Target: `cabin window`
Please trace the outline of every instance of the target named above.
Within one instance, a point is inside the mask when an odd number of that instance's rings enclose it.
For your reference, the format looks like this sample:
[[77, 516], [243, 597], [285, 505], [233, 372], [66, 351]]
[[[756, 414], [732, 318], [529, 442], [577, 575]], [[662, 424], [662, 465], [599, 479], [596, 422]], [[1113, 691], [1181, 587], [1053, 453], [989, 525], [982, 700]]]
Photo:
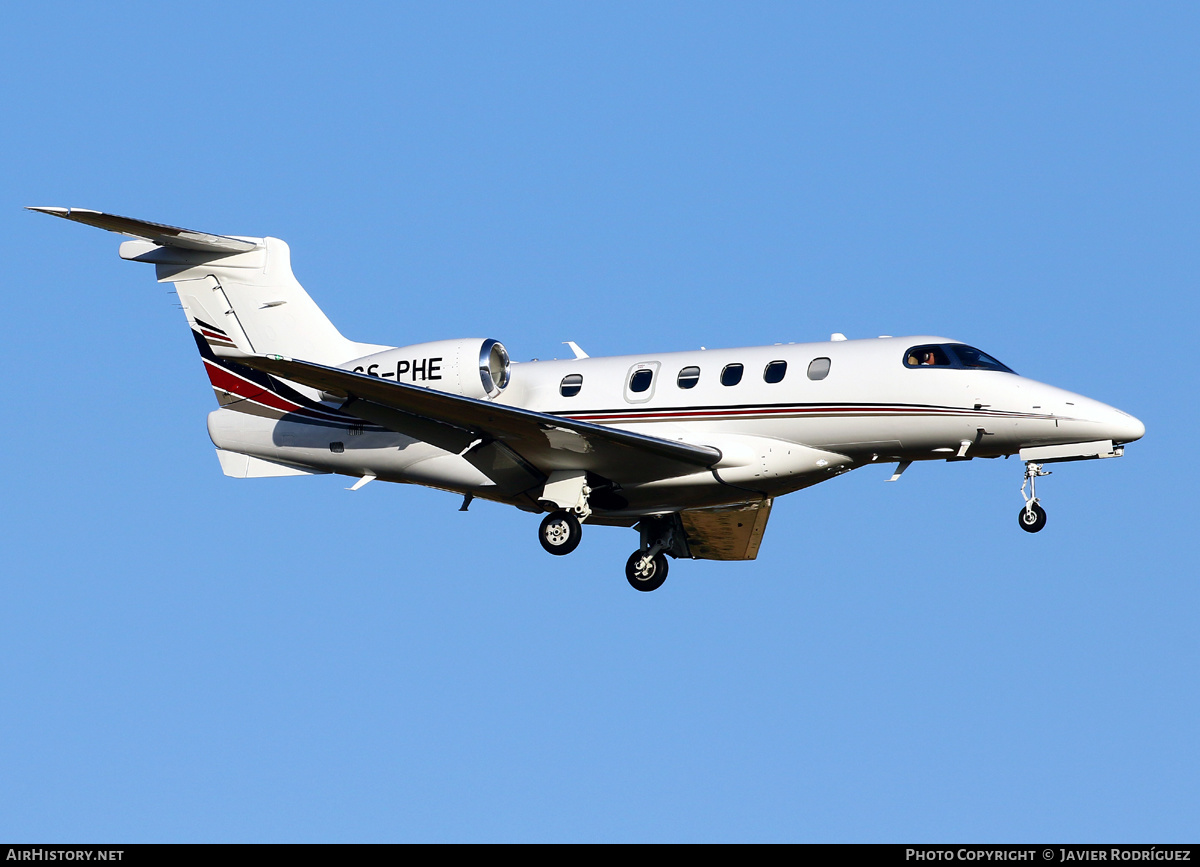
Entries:
[[721, 384], [725, 386], [733, 386], [738, 384], [741, 380], [744, 368], [743, 364], [728, 364], [722, 371], [720, 378]]
[[648, 369], [645, 369], [634, 372], [630, 380], [629, 388], [631, 392], [638, 393], [647, 391], [650, 387], [653, 377], [653, 371]]
[[764, 381], [768, 383], [777, 383], [782, 381], [786, 374], [787, 366], [787, 362], [782, 360], [769, 362], [764, 371]]
[[330, 442], [329, 447], [330, 451], [335, 454], [342, 454], [345, 450], [343, 442], [338, 441], [336, 442]]
[[819, 357], [811, 361], [808, 367], [807, 375], [810, 380], [817, 381], [825, 379], [829, 373], [831, 365], [831, 360], [827, 357]]
[[563, 378], [560, 384], [560, 394], [564, 397], [572, 397], [577, 395], [582, 388], [583, 378], [581, 374], [570, 374]]
[[689, 389], [694, 387], [698, 382], [700, 374], [700, 368], [697, 366], [689, 366], [682, 369], [678, 374], [677, 383], [678, 387], [682, 389]]

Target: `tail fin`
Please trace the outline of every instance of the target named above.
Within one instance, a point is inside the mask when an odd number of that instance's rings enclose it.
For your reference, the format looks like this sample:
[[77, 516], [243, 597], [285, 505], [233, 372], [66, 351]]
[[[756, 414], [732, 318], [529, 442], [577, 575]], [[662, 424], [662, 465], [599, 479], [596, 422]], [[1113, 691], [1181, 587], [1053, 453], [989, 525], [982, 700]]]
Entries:
[[243, 354], [280, 354], [334, 366], [387, 347], [349, 341], [333, 325], [292, 274], [289, 245], [279, 239], [215, 235], [83, 209], [34, 207], [36, 211], [134, 237], [120, 245], [120, 256], [127, 260], [155, 264], [158, 282], [173, 282], [191, 328], [219, 358], [235, 358]]

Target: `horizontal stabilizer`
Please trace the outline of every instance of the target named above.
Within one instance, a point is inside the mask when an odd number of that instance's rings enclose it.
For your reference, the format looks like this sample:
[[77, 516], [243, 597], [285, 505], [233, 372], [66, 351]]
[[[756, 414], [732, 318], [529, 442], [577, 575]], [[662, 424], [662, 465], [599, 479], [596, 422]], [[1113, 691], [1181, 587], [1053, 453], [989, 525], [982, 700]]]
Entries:
[[84, 209], [56, 207], [29, 207], [28, 209], [126, 235], [147, 240], [160, 246], [175, 247], [189, 250], [230, 254], [248, 252], [259, 246], [254, 242], [226, 236], [205, 233]]

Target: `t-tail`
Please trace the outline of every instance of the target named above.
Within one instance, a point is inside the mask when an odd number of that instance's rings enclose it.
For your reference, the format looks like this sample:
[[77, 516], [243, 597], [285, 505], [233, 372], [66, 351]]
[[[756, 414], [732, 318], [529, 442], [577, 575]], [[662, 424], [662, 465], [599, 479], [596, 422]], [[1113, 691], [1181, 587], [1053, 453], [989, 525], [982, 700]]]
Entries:
[[287, 413], [324, 414], [329, 411], [315, 400], [316, 394], [306, 395], [276, 379], [237, 363], [238, 359], [257, 354], [278, 354], [335, 366], [387, 347], [354, 342], [341, 335], [292, 274], [289, 246], [281, 239], [215, 235], [90, 210], [56, 207], [30, 207], [32, 210], [130, 236], [119, 248], [121, 258], [155, 265], [157, 281], [173, 283], [220, 405], [258, 415], [279, 416]]

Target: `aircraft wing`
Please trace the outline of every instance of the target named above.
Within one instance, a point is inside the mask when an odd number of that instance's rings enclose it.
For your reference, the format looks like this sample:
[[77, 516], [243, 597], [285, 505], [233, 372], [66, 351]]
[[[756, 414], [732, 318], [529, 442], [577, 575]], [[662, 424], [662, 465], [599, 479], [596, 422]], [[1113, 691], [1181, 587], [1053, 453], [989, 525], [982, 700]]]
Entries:
[[341, 411], [461, 455], [496, 483], [503, 495], [514, 496], [541, 485], [554, 470], [587, 470], [616, 482], [627, 484], [690, 474], [709, 468], [722, 459], [719, 449], [693, 445], [462, 396], [280, 356], [238, 357], [237, 363], [347, 399]]

